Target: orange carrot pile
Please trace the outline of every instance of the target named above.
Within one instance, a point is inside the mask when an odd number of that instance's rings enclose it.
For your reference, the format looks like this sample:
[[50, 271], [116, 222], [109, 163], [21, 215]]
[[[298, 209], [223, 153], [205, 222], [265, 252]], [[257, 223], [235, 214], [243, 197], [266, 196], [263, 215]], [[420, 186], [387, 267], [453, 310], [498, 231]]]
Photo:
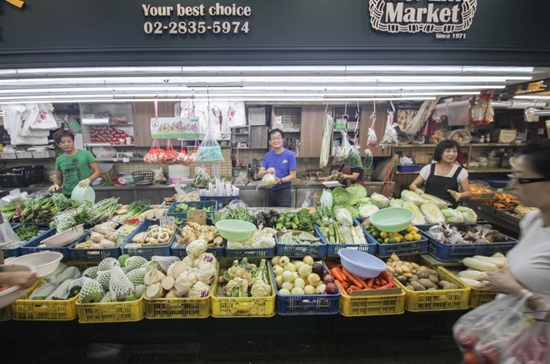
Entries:
[[393, 277], [388, 272], [383, 272], [377, 277], [368, 279], [359, 277], [351, 273], [340, 264], [330, 261], [325, 262], [335, 279], [335, 282], [343, 294], [348, 295], [351, 291], [358, 290], [365, 290], [382, 289], [393, 288], [394, 284]]

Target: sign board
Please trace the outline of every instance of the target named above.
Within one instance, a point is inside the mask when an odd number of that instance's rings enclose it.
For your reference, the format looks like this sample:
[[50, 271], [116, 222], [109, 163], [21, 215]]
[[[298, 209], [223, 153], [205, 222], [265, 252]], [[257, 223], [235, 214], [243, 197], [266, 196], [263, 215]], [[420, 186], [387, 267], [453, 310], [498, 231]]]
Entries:
[[200, 225], [206, 225], [206, 211], [204, 210], [190, 210], [192, 211], [187, 211], [187, 221], [190, 222], [194, 222]]
[[192, 140], [200, 137], [200, 133], [199, 118], [177, 117], [171, 118], [152, 118], [150, 125], [152, 139], [188, 139]]
[[163, 225], [170, 226], [174, 226], [175, 220], [174, 216], [163, 216], [158, 220], [160, 220], [160, 224], [161, 226]]

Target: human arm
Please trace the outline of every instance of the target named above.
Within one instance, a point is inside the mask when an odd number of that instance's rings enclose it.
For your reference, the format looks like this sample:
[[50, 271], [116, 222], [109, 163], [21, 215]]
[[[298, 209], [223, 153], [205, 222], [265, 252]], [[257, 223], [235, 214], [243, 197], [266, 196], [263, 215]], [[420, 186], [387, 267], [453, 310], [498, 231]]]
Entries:
[[259, 178], [263, 178], [266, 174], [270, 173], [275, 175], [275, 169], [272, 167], [266, 169], [266, 168], [262, 166], [259, 170], [258, 172], [258, 176]]
[[418, 187], [425, 183], [425, 181], [422, 176], [423, 175], [418, 175], [412, 183], [410, 184], [409, 189], [409, 190], [417, 192], [416, 191], [420, 188]]
[[348, 179], [352, 181], [356, 181], [359, 177], [360, 173], [356, 172], [349, 174], [345, 174], [343, 175], [345, 179]]
[[469, 199], [472, 195], [470, 188], [469, 182], [467, 176], [466, 178], [462, 180], [459, 184], [461, 191], [447, 190], [453, 197], [456, 201], [460, 201], [465, 199]]
[[276, 182], [270, 186], [267, 187], [270, 188], [282, 183], [290, 182], [296, 179], [296, 170], [290, 170], [288, 175], [282, 178], [277, 178], [276, 176]]
[[62, 174], [60, 170], [56, 169], [55, 172], [54, 180], [54, 184], [48, 188], [48, 191], [53, 193], [54, 192], [58, 190], [62, 184], [63, 180], [63, 178]]
[[24, 288], [30, 287], [38, 278], [35, 272], [21, 271], [16, 272], [8, 272], [0, 273], [0, 285], [5, 284], [12, 286], [20, 286]]
[[89, 167], [92, 171], [92, 172], [91, 176], [87, 178], [82, 180], [79, 182], [79, 186], [83, 187], [87, 187], [92, 182], [101, 176], [101, 171], [99, 166], [97, 162], [93, 161], [89, 163]]

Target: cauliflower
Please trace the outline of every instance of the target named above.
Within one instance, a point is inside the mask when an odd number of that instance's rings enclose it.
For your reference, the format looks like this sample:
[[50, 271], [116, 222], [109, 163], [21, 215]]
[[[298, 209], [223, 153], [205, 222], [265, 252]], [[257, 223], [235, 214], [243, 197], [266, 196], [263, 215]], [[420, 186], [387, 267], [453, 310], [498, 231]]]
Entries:
[[247, 292], [248, 288], [248, 280], [243, 279], [239, 277], [235, 277], [235, 278], [229, 281], [225, 287], [226, 292], [227, 296], [232, 296], [232, 292], [234, 287], [238, 285], [242, 291]]
[[198, 239], [193, 241], [186, 247], [187, 255], [194, 259], [195, 259], [202, 253], [206, 252], [207, 248], [207, 244], [206, 240], [202, 239]]
[[269, 283], [266, 261], [265, 259], [262, 259], [259, 268], [254, 269], [251, 275], [250, 285], [254, 285], [254, 284], [257, 280], [261, 280], [265, 283]]
[[[247, 269], [249, 266], [246, 260], [246, 265], [242, 265], [242, 260], [240, 265], [238, 261], [239, 260], [235, 260], [232, 265], [224, 274], [224, 279], [228, 282], [236, 277], [242, 278], [248, 281], [249, 280], [251, 279], [251, 274], [249, 269]], [[244, 257], [243, 260], [245, 259]]]
[[183, 258], [182, 261], [187, 267], [188, 268], [193, 268], [194, 266], [194, 259], [189, 256], [187, 256]]
[[216, 267], [214, 264], [210, 263], [203, 263], [198, 269], [196, 273], [197, 280], [203, 282], [207, 284], [211, 284], [214, 280], [216, 276]]
[[192, 286], [188, 293], [188, 297], [191, 298], [203, 298], [208, 296], [210, 292], [210, 287], [206, 284], [204, 282], [198, 281]]
[[179, 296], [183, 296], [188, 293], [191, 288], [197, 281], [197, 277], [194, 269], [189, 268], [184, 272], [179, 275], [176, 279], [174, 285], [176, 292]]
[[202, 253], [195, 259], [194, 264], [195, 268], [196, 267], [200, 266], [203, 262], [216, 264], [217, 262], [217, 260], [215, 256], [211, 253], [208, 253], [204, 252], [206, 253]]
[[251, 296], [254, 297], [265, 297], [270, 296], [271, 292], [271, 286], [263, 281], [263, 280], [258, 279], [253, 285], [251, 289]]

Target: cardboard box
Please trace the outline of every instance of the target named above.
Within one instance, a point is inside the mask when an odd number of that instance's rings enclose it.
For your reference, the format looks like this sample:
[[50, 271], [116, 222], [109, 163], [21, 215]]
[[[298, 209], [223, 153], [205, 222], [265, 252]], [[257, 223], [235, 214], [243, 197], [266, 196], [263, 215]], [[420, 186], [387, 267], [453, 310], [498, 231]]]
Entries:
[[513, 129], [497, 129], [492, 132], [491, 139], [495, 143], [498, 139], [498, 143], [510, 143], [515, 142], [517, 135], [517, 130]]
[[266, 125], [266, 108], [248, 108], [248, 124], [251, 125]]

